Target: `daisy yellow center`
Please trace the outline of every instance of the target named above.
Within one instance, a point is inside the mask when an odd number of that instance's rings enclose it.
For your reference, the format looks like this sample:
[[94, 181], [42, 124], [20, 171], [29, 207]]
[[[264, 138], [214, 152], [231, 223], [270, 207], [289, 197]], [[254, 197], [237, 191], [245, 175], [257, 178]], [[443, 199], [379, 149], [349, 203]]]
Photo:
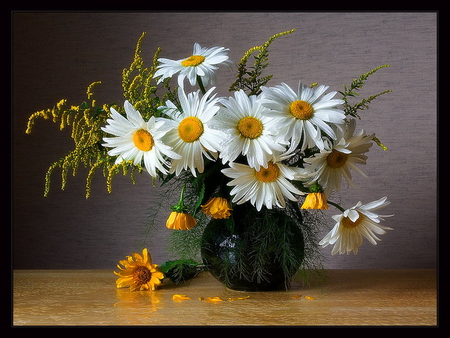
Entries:
[[253, 139], [255, 139], [262, 135], [263, 129], [263, 125], [261, 121], [259, 119], [252, 117], [248, 116], [250, 117], [245, 117], [241, 119], [238, 123], [237, 128], [242, 136], [246, 138]]
[[188, 58], [182, 61], [181, 64], [182, 66], [186, 67], [193, 66], [197, 66], [202, 63], [204, 62], [205, 58], [204, 56], [198, 55], [193, 55]]
[[344, 166], [348, 158], [348, 154], [343, 153], [333, 149], [331, 153], [327, 156], [327, 162], [328, 166], [334, 169]]
[[178, 133], [181, 139], [184, 141], [189, 143], [198, 140], [203, 133], [204, 130], [202, 122], [196, 117], [187, 117], [181, 121], [178, 127]]
[[354, 228], [358, 226], [362, 221], [363, 216], [358, 211], [359, 216], [357, 220], [354, 223], [350, 218], [346, 217], [345, 216], [342, 220], [342, 223], [344, 227], [349, 228]]
[[137, 148], [142, 151], [149, 151], [153, 148], [154, 144], [154, 140], [152, 136], [147, 130], [141, 129], [136, 131], [133, 135], [132, 139], [136, 148]]
[[269, 183], [275, 181], [279, 177], [280, 173], [280, 171], [277, 165], [276, 165], [271, 162], [269, 162], [267, 168], [261, 167], [259, 171], [256, 171], [256, 178], [260, 181], [265, 183]]
[[314, 110], [312, 106], [312, 105], [305, 101], [301, 100], [298, 100], [291, 103], [289, 108], [290, 112], [295, 118], [303, 120], [308, 120], [313, 117]]
[[151, 271], [146, 267], [144, 266], [138, 266], [132, 271], [134, 281], [138, 283], [139, 285], [148, 283], [151, 279], [152, 275]]

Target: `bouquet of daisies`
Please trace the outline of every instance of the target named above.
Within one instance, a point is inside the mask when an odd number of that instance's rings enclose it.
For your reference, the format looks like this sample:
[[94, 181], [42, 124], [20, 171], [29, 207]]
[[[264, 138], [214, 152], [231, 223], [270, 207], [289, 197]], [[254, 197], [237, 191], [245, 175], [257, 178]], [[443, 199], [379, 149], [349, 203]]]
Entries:
[[[340, 192], [343, 180], [353, 188], [352, 171], [365, 176], [360, 166], [366, 164], [367, 153], [374, 143], [387, 150], [375, 135], [356, 129], [359, 111], [367, 109], [370, 102], [389, 90], [368, 97], [356, 103], [350, 103], [370, 75], [387, 65], [378, 67], [354, 80], [341, 91], [330, 91], [327, 85], [298, 83], [294, 88], [285, 83], [268, 86], [271, 75], [262, 76], [268, 64], [268, 48], [274, 40], [293, 32], [294, 30], [273, 35], [266, 43], [248, 50], [238, 64], [236, 80], [230, 87], [230, 97], [218, 97], [215, 86], [217, 68], [222, 67], [232, 68], [233, 64], [228, 58], [229, 49], [222, 47], [205, 48], [195, 43], [191, 55], [177, 61], [159, 57], [161, 50], [156, 51], [151, 68], [144, 67], [141, 46], [145, 34], [139, 39], [133, 62], [123, 73], [123, 84], [125, 100], [123, 105], [98, 105], [93, 98], [93, 85], [88, 87], [88, 101], [78, 106], [68, 106], [64, 99], [53, 108], [34, 113], [29, 120], [28, 133], [37, 117], [51, 118], [61, 123], [61, 129], [71, 125], [76, 149], [50, 167], [47, 174], [46, 195], [48, 191], [51, 172], [58, 167], [63, 169], [63, 189], [69, 169], [73, 168], [74, 174], [80, 162], [89, 167], [86, 186], [88, 197], [93, 173], [102, 168], [110, 191], [112, 177], [121, 170], [133, 178], [136, 171], [146, 173], [154, 180], [160, 180], [163, 185], [176, 180], [180, 192], [179, 202], [173, 206], [166, 223], [168, 228], [178, 230], [194, 230], [199, 220], [231, 218], [236, 205], [246, 205], [259, 211], [286, 208], [287, 203], [301, 209], [328, 209], [331, 204], [341, 212], [334, 216], [335, 226], [318, 244], [322, 246], [335, 245], [331, 254], [357, 252], [364, 237], [375, 245], [388, 228], [380, 224], [385, 216], [377, 214], [377, 210], [389, 204], [386, 197], [364, 204], [360, 201], [347, 210], [329, 199], [335, 190]], [[254, 61], [252, 66], [247, 65], [252, 56]]]

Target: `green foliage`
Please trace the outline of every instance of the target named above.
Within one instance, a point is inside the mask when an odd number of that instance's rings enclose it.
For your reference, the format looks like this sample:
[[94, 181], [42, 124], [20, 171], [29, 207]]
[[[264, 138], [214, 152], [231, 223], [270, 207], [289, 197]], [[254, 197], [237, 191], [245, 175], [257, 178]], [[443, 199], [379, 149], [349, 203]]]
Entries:
[[[33, 113], [29, 119], [26, 134], [31, 132], [37, 118], [51, 119], [55, 123], [59, 123], [61, 131], [67, 127], [71, 128], [71, 137], [74, 142], [74, 149], [50, 166], [45, 177], [45, 183], [44, 196], [49, 195], [52, 172], [57, 168], [61, 168], [62, 183], [60, 188], [65, 189], [69, 171], [75, 177], [80, 164], [89, 169], [86, 179], [86, 198], [90, 197], [92, 180], [95, 173], [100, 169], [106, 179], [107, 191], [112, 192], [112, 180], [115, 175], [122, 171], [123, 175], [130, 175], [131, 180], [135, 184], [135, 172], [141, 173], [144, 169], [139, 165], [135, 165], [131, 162], [115, 163], [116, 157], [108, 156], [108, 150], [102, 144], [103, 137], [108, 135], [100, 129], [105, 125], [110, 113], [110, 107], [114, 106], [119, 113], [124, 114], [123, 107], [110, 104], [97, 105], [93, 91], [94, 87], [102, 83], [98, 80], [87, 87], [87, 100], [77, 106], [67, 106], [67, 100], [61, 100], [52, 108]], [[129, 68], [122, 70], [122, 84], [125, 99], [130, 101], [136, 109], [140, 111], [145, 120], [153, 116], [160, 116], [157, 108], [165, 99], [175, 100], [175, 96], [169, 85], [169, 81], [162, 82], [165, 91], [161, 99], [158, 95], [159, 88], [153, 78], [158, 62], [159, 49], [155, 52], [150, 69], [145, 67], [142, 55], [142, 44], [145, 34], [144, 32], [138, 40], [133, 60]]]
[[[231, 85], [229, 90], [234, 91], [243, 90], [248, 92], [248, 95], [258, 95], [261, 91], [260, 87], [266, 85], [269, 80], [274, 76], [270, 75], [263, 77], [261, 76], [263, 71], [268, 65], [268, 57], [269, 53], [268, 49], [271, 43], [278, 38], [293, 33], [295, 29], [292, 30], [276, 34], [269, 38], [269, 40], [262, 45], [253, 47], [246, 52], [238, 65], [237, 80]], [[247, 66], [248, 59], [255, 51], [259, 51], [258, 55], [254, 56], [255, 61], [252, 67]]]
[[191, 259], [179, 259], [175, 260], [167, 261], [160, 265], [160, 269], [165, 275], [165, 277], [170, 278], [173, 283], [178, 284], [183, 281], [185, 281], [194, 277], [201, 271], [202, 271], [201, 267], [198, 263]]
[[164, 101], [168, 100], [177, 101], [176, 96], [170, 87], [169, 80], [163, 81], [164, 94], [160, 98], [158, 92], [161, 89], [154, 80], [154, 75], [157, 69], [159, 55], [161, 51], [161, 47], [157, 49], [153, 57], [152, 63], [150, 68], [145, 67], [144, 61], [142, 57], [142, 44], [146, 33], [143, 32], [137, 43], [134, 55], [134, 59], [129, 68], [124, 69], [122, 73], [122, 84], [124, 97], [139, 111], [146, 121], [152, 116], [160, 117], [161, 113], [157, 109]]
[[[362, 88], [369, 76], [373, 74], [379, 70], [383, 68], [390, 67], [390, 65], [382, 65], [362, 75], [358, 79], [354, 79], [349, 86], [344, 85], [344, 91], [338, 91], [342, 96], [343, 101], [344, 99], [343, 109], [346, 115], [349, 115], [355, 118], [361, 119], [361, 118], [358, 112], [369, 108], [369, 103], [380, 96], [390, 92], [393, 90], [386, 90], [374, 95], [364, 98], [359, 102], [353, 104], [353, 105], [349, 103], [349, 97], [354, 97], [359, 96], [358, 91]], [[381, 142], [378, 138], [374, 137], [373, 139], [379, 147], [380, 146], [383, 150], [387, 150], [387, 147], [381, 143]]]
[[344, 85], [344, 91], [339, 91], [344, 101], [343, 108], [346, 115], [350, 115], [356, 118], [360, 119], [358, 112], [360, 110], [365, 110], [369, 108], [369, 104], [376, 98], [384, 94], [391, 92], [393, 90], [386, 90], [374, 95], [372, 95], [352, 105], [349, 102], [348, 97], [354, 97], [359, 96], [358, 91], [362, 88], [369, 76], [373, 74], [380, 69], [385, 68], [390, 66], [388, 65], [382, 65], [362, 75], [358, 79], [354, 79], [349, 86]]
[[[260, 213], [247, 202], [246, 216], [236, 216], [236, 210], [243, 207], [233, 205], [233, 216], [222, 222], [227, 231], [235, 231], [243, 224], [247, 225], [239, 232], [243, 245], [236, 245], [237, 251], [232, 262], [225, 261], [228, 279], [237, 275], [246, 279], [266, 280], [268, 275], [265, 265], [268, 260], [279, 262], [286, 278], [297, 273], [306, 283], [313, 278], [322, 276], [322, 253], [318, 245], [321, 224], [325, 223], [322, 211], [302, 212], [298, 204], [287, 200], [287, 208], [273, 210], [263, 209]], [[108, 156], [108, 150], [102, 145], [103, 139], [107, 134], [101, 130], [110, 116], [110, 110], [113, 106], [120, 114], [125, 115], [123, 105], [105, 104], [99, 106], [93, 96], [93, 88], [101, 82], [93, 82], [87, 89], [87, 100], [76, 106], [68, 106], [66, 100], [61, 100], [53, 108], [36, 112], [30, 116], [26, 132], [30, 133], [38, 117], [51, 120], [60, 124], [60, 129], [71, 128], [71, 137], [74, 142], [74, 149], [50, 166], [45, 177], [45, 197], [49, 193], [51, 175], [56, 168], [61, 168], [62, 184], [61, 189], [65, 188], [69, 171], [75, 176], [80, 164], [89, 169], [86, 179], [86, 199], [91, 193], [91, 186], [94, 174], [100, 170], [106, 179], [107, 190], [111, 193], [113, 177], [121, 172], [135, 182], [135, 172], [141, 173], [144, 169], [130, 161], [116, 164], [116, 157]], [[198, 224], [190, 230], [172, 230], [169, 237], [169, 251], [177, 258], [161, 264], [161, 270], [175, 283], [191, 278], [205, 267], [198, 263], [201, 259], [202, 239], [208, 224], [212, 219], [201, 212], [201, 207], [213, 196], [230, 196], [231, 188], [226, 185], [228, 179], [220, 171], [225, 167], [221, 160], [215, 161], [205, 160], [205, 171], [194, 176], [187, 170], [174, 179], [176, 174], [160, 175], [162, 186], [168, 186], [167, 192], [161, 194], [159, 205], [153, 207], [149, 229], [153, 226], [161, 209], [169, 216], [170, 211], [169, 204], [174, 196], [174, 191], [182, 190], [179, 206], [186, 203], [186, 211], [196, 218]], [[171, 88], [169, 78], [158, 84], [154, 76], [157, 70], [160, 47], [154, 54], [150, 67], [146, 67], [142, 55], [143, 33], [138, 40], [131, 65], [122, 71], [123, 95], [141, 114], [146, 121], [152, 116], [159, 117], [162, 113], [158, 108], [168, 100], [180, 107], [176, 89]], [[273, 75], [262, 75], [268, 66], [269, 46], [278, 38], [292, 33], [295, 29], [273, 35], [263, 44], [249, 49], [239, 62], [236, 81], [230, 86], [229, 91], [243, 90], [249, 95], [258, 95]], [[343, 108], [345, 114], [360, 119], [359, 112], [367, 109], [373, 100], [391, 91], [386, 90], [351, 104], [350, 99], [357, 97], [369, 76], [390, 65], [382, 65], [360, 76], [340, 92], [344, 101]], [[289, 165], [303, 167], [303, 159], [312, 156], [318, 149], [308, 149], [297, 153], [289, 161]], [[309, 192], [310, 188], [304, 187], [302, 181], [291, 182], [304, 192]], [[387, 149], [376, 136], [373, 140], [383, 149]], [[300, 232], [303, 241], [294, 240], [295, 234]], [[205, 94], [200, 77], [197, 84]], [[254, 61], [252, 66], [248, 65], [251, 55]], [[313, 186], [312, 190], [322, 188]]]
[[35, 113], [30, 116], [26, 133], [31, 133], [32, 128], [37, 118], [49, 119], [51, 116], [54, 123], [60, 123], [60, 129], [62, 130], [67, 127], [71, 127], [71, 136], [74, 142], [74, 149], [62, 158], [51, 165], [48, 170], [45, 177], [45, 185], [44, 196], [47, 196], [50, 190], [50, 180], [52, 172], [57, 168], [61, 168], [61, 174], [62, 180], [61, 189], [65, 190], [68, 174], [71, 170], [74, 177], [77, 173], [80, 164], [90, 168], [87, 178], [86, 185], [86, 197], [90, 196], [90, 187], [93, 172], [98, 168], [103, 167], [103, 174], [108, 177], [110, 169], [114, 166], [114, 160], [107, 154], [107, 150], [101, 145], [104, 133], [100, 128], [105, 122], [108, 116], [109, 107], [106, 104], [99, 108], [93, 98], [92, 88], [101, 82], [95, 82], [88, 87], [87, 91], [88, 101], [84, 102], [77, 106], [67, 106], [66, 100], [62, 100], [51, 109], [43, 110]]

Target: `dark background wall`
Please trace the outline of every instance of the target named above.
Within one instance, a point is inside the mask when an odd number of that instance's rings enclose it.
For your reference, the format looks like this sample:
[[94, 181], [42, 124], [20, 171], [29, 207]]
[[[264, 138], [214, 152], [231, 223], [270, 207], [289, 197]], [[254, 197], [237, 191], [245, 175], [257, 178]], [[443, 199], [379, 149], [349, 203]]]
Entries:
[[[168, 233], [164, 225], [168, 212], [158, 215], [157, 228], [146, 239], [147, 217], [156, 208], [159, 188], [153, 188], [147, 175], [140, 176], [136, 185], [132, 185], [129, 179], [115, 176], [112, 194], [106, 193], [105, 180], [100, 174], [94, 178], [92, 198], [86, 200], [83, 193], [87, 170], [80, 168], [78, 176], [69, 178], [66, 190], [61, 192], [59, 172], [55, 170], [50, 196], [43, 198], [44, 176], [48, 166], [71, 150], [69, 130], [60, 132], [57, 124], [38, 119], [32, 135], [25, 135], [27, 117], [35, 111], [51, 107], [63, 97], [72, 105], [84, 101], [87, 84], [100, 80], [104, 83], [96, 89], [97, 100], [103, 104], [122, 100], [121, 71], [131, 63], [136, 42], [143, 31], [148, 32], [142, 49], [149, 64], [157, 46], [163, 48], [161, 56], [176, 60], [189, 56], [195, 41], [206, 47], [223, 46], [231, 49], [230, 58], [237, 63], [246, 50], [265, 41], [273, 34], [295, 28], [296, 32], [275, 42], [271, 50], [269, 71], [275, 75], [268, 85], [276, 85], [283, 81], [295, 88], [300, 79], [307, 83], [317, 82], [328, 85], [334, 90], [340, 90], [354, 78], [381, 64], [391, 64], [390, 68], [379, 72], [370, 79], [363, 94], [373, 94], [390, 87], [394, 91], [374, 102], [358, 125], [369, 133], [374, 132], [390, 149], [384, 152], [374, 145], [369, 154], [368, 166], [362, 168], [370, 179], [354, 175], [358, 189], [343, 190], [342, 204], [349, 208], [360, 200], [365, 203], [387, 195], [393, 203], [382, 213], [395, 213], [384, 224], [395, 229], [382, 237], [383, 241], [374, 247], [366, 242], [357, 255], [330, 255], [331, 247], [324, 249], [328, 268], [434, 268], [436, 260], [436, 157], [436, 19], [436, 13], [297, 13], [14, 13], [13, 18], [13, 246], [14, 268], [114, 268], [117, 261], [130, 252], [139, 250], [144, 244], [148, 246], [156, 263], [162, 263], [168, 256], [165, 240]], [[222, 68], [218, 73], [218, 91], [221, 96], [230, 95], [227, 91], [236, 74]], [[328, 226], [334, 225], [330, 217]]]

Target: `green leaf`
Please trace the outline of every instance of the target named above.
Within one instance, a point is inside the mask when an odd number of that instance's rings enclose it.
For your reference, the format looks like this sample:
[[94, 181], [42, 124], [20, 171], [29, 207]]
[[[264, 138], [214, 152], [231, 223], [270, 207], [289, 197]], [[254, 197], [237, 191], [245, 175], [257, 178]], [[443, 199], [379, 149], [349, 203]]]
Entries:
[[196, 276], [201, 269], [198, 263], [191, 259], [179, 259], [177, 260], [167, 261], [160, 265], [160, 269], [165, 275], [167, 277], [171, 279], [171, 281], [177, 284], [182, 281], [185, 281], [192, 278]]
[[203, 175], [201, 175], [194, 180], [195, 185], [198, 192], [198, 198], [196, 203], [194, 207], [194, 211], [193, 214], [195, 215], [200, 207], [203, 201], [204, 196], [205, 192], [205, 184], [204, 180]]

